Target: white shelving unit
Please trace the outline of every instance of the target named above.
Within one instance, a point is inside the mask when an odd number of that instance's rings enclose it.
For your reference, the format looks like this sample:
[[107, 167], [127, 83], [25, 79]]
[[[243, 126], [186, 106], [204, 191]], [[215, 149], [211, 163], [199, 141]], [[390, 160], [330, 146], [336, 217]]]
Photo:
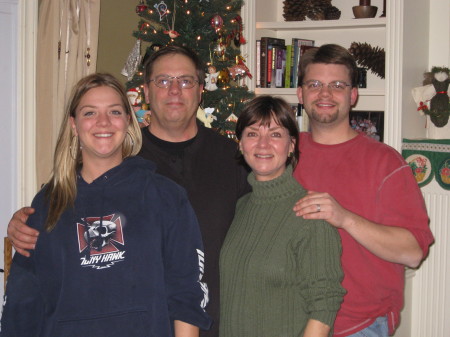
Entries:
[[[243, 54], [252, 73], [256, 75], [255, 41], [263, 36], [283, 38], [288, 45], [293, 37], [315, 40], [317, 46], [327, 43], [336, 43], [348, 48], [352, 42], [365, 42], [374, 47], [384, 48], [386, 55], [386, 65], [385, 80], [367, 71], [367, 89], [359, 89], [359, 98], [354, 110], [377, 111], [385, 111], [384, 141], [400, 151], [403, 137], [413, 138], [425, 137], [424, 118], [418, 114], [410, 93], [412, 88], [418, 86], [416, 74], [422, 74], [427, 67], [428, 57], [428, 16], [422, 15], [429, 11], [429, 0], [413, 1], [400, 0], [386, 1], [386, 17], [380, 17], [383, 7], [383, 0], [372, 0], [372, 5], [378, 7], [377, 17], [368, 19], [355, 19], [352, 12], [352, 6], [360, 4], [358, 0], [335, 0], [331, 3], [341, 11], [340, 20], [304, 21], [286, 22], [283, 18], [283, 0], [246, 0], [242, 13], [244, 25], [244, 33], [248, 43], [243, 46]], [[257, 94], [269, 94], [283, 97], [290, 103], [297, 103], [296, 89], [268, 88], [255, 88], [255, 81], [250, 81], [249, 86]], [[418, 18], [427, 22], [417, 22]]]

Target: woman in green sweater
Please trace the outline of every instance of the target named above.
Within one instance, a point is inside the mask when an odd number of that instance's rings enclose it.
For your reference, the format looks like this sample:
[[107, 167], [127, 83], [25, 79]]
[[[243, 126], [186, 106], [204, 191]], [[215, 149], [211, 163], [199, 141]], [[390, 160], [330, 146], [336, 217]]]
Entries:
[[220, 337], [319, 337], [331, 335], [334, 320], [345, 292], [340, 283], [343, 277], [340, 262], [341, 248], [339, 235], [333, 227], [321, 220], [307, 220], [296, 216], [292, 209], [296, 201], [307, 193], [291, 175], [299, 157], [297, 125], [293, 117], [291, 108], [283, 99], [260, 95], [248, 104], [237, 121], [236, 132], [242, 157], [252, 170], [248, 179], [253, 191], [240, 199], [237, 205], [235, 217], [222, 248], [220, 257], [221, 297]]

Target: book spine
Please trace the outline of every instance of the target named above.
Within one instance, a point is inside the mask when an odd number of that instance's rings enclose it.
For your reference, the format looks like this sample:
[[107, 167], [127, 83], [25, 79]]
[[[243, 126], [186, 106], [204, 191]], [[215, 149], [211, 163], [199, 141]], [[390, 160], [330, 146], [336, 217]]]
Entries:
[[261, 51], [260, 56], [261, 54], [260, 63], [260, 70], [261, 88], [266, 88], [267, 86], [267, 51], [268, 53], [267, 46], [267, 38], [261, 38]]
[[257, 88], [261, 88], [261, 40], [257, 40], [256, 43], [256, 86]]
[[276, 75], [277, 65], [278, 51], [280, 47], [277, 45], [273, 46], [272, 47], [272, 56], [271, 73], [271, 78], [270, 87], [275, 88], [276, 86]]
[[294, 54], [293, 69], [293, 87], [296, 88], [298, 87], [298, 70], [300, 58], [300, 54], [301, 52], [300, 50], [302, 45], [314, 46], [315, 41], [313, 40], [297, 38], [293, 38], [292, 41], [295, 51], [294, 49], [295, 56]]
[[292, 88], [296, 88], [297, 79], [298, 75], [298, 63], [299, 47], [297, 43], [297, 40], [293, 38], [292, 45], [293, 45], [293, 49], [292, 68], [292, 82], [291, 86]]
[[275, 62], [275, 86], [276, 88], [280, 88], [284, 87], [283, 78], [284, 76], [285, 60], [283, 60], [284, 48], [280, 47], [276, 49], [277, 53], [277, 54]]
[[284, 87], [286, 88], [290, 88], [291, 86], [292, 63], [292, 45], [287, 45], [286, 48], [286, 56], [285, 75], [285, 83]]
[[273, 46], [268, 46], [267, 52], [267, 56], [266, 73], [267, 74], [266, 87], [268, 87], [268, 89], [271, 85], [272, 77], [272, 69], [273, 51]]

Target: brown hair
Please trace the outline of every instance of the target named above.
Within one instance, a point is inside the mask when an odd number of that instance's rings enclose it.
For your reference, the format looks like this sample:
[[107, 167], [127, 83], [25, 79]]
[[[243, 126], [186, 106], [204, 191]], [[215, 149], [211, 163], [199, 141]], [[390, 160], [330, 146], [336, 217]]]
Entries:
[[290, 163], [294, 168], [297, 164], [299, 159], [299, 151], [298, 147], [299, 139], [299, 132], [297, 123], [294, 116], [294, 113], [291, 107], [284, 99], [267, 95], [261, 95], [253, 99], [246, 104], [238, 119], [236, 126], [236, 135], [239, 141], [245, 128], [256, 123], [260, 123], [260, 125], [268, 126], [273, 118], [278, 125], [287, 129], [289, 136], [294, 140], [294, 152], [292, 157], [288, 157], [286, 163], [287, 167]]
[[195, 67], [199, 83], [200, 85], [204, 84], [205, 74], [205, 67], [203, 63], [199, 57], [195, 52], [188, 48], [183, 46], [170, 45], [160, 49], [152, 54], [150, 56], [144, 63], [144, 83], [148, 84], [150, 80], [152, 75], [154, 62], [160, 58], [167, 55], [181, 55], [185, 56], [191, 60]]
[[348, 50], [341, 46], [334, 44], [326, 44], [319, 47], [309, 49], [302, 55], [299, 67], [298, 86], [302, 85], [303, 81], [308, 65], [320, 63], [329, 64], [337, 64], [346, 66], [349, 72], [352, 87], [357, 87], [358, 79], [358, 72], [356, 63], [354, 57], [350, 54]]
[[96, 73], [82, 78], [75, 86], [72, 91], [59, 132], [54, 155], [53, 171], [47, 186], [46, 195], [49, 207], [48, 215], [46, 220], [45, 227], [47, 231], [51, 231], [55, 226], [61, 215], [67, 208], [73, 206], [77, 192], [76, 186], [77, 172], [82, 167], [82, 158], [78, 138], [76, 137], [70, 124], [70, 117], [75, 117], [77, 108], [83, 96], [91, 89], [105, 86], [114, 89], [120, 96], [122, 103], [127, 115], [130, 116], [130, 121], [125, 139], [122, 148], [122, 158], [136, 155], [140, 150], [142, 142], [141, 132], [135, 115], [128, 100], [125, 90], [119, 81], [113, 75]]

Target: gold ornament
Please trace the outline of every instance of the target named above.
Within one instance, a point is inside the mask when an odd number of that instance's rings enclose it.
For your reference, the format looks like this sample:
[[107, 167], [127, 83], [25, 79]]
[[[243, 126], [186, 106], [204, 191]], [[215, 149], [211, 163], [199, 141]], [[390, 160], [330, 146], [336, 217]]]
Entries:
[[229, 74], [228, 70], [224, 68], [219, 73], [218, 78], [218, 82], [222, 84], [228, 84], [230, 80], [229, 75]]

